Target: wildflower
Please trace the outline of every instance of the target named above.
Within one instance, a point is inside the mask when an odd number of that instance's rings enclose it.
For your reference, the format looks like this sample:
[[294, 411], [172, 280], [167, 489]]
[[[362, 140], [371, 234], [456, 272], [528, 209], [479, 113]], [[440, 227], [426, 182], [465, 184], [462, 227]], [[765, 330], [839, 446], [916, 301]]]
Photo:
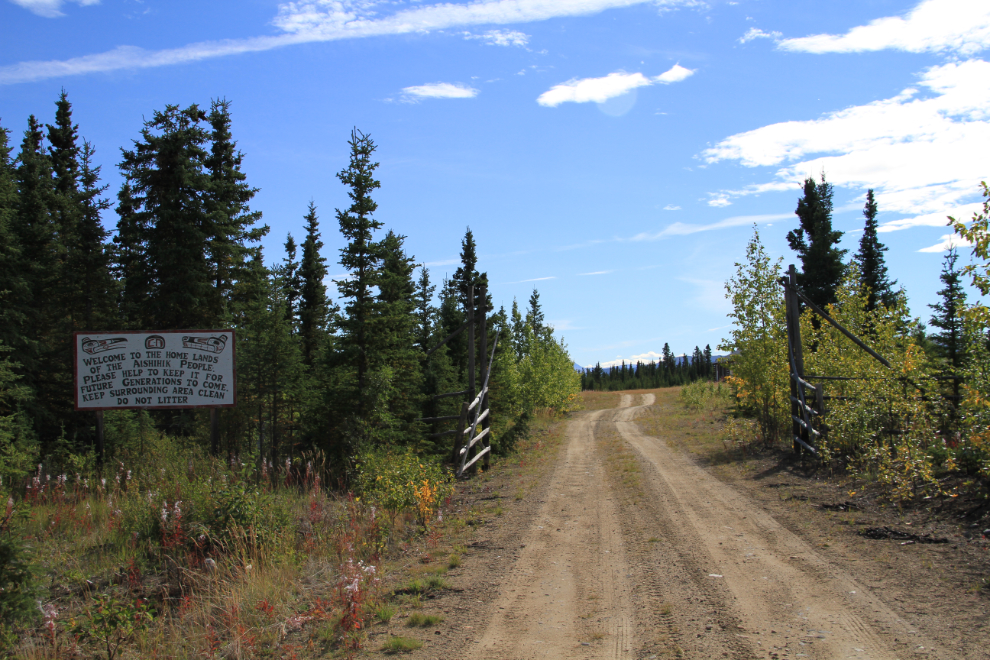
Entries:
[[130, 481], [132, 477], [132, 471], [130, 470], [128, 470], [126, 476], [126, 481]]

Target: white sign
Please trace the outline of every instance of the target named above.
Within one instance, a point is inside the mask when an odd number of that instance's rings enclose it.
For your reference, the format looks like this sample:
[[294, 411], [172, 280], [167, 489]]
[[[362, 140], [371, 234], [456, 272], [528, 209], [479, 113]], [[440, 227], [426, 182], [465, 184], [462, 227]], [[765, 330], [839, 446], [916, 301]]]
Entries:
[[76, 410], [101, 410], [135, 408], [176, 408], [234, 406], [236, 391], [235, 366], [235, 336], [233, 330], [185, 330], [179, 331], [98, 333], [75, 332], [74, 337], [75, 371], [74, 375], [75, 405]]

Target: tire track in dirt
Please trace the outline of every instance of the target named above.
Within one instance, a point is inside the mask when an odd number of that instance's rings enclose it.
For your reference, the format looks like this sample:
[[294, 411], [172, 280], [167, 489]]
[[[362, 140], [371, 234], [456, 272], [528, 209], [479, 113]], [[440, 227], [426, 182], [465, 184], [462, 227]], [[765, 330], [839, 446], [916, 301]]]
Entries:
[[479, 641], [468, 650], [468, 658], [631, 658], [634, 639], [624, 550], [615, 502], [593, 450], [592, 420], [611, 411], [598, 411], [568, 424], [566, 450], [554, 473], [545, 504], [541, 507], [519, 557], [502, 581], [492, 617]]
[[[830, 564], [807, 543], [784, 528], [752, 502], [702, 470], [688, 458], [669, 449], [662, 440], [643, 435], [633, 420], [639, 408], [630, 407], [613, 411], [611, 417], [622, 439], [637, 451], [646, 464], [644, 486], [656, 526], [677, 563], [691, 569], [690, 583], [719, 604], [712, 613], [722, 624], [712, 628], [737, 627], [736, 638], [746, 643], [756, 657], [787, 658], [797, 657], [893, 659], [904, 655], [904, 648], [895, 651], [894, 636], [904, 639], [912, 633], [911, 626], [839, 568]], [[710, 632], [708, 625], [696, 634], [700, 639]], [[917, 647], [930, 647], [914, 636]], [[735, 654], [727, 649], [722, 655]], [[705, 657], [700, 648], [698, 657]]]

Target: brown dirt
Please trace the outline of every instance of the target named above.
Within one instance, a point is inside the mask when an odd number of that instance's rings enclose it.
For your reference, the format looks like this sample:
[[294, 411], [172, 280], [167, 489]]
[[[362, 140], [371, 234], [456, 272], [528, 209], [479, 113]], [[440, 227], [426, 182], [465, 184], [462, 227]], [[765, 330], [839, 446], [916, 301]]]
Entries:
[[[445, 616], [443, 623], [427, 628], [405, 628], [406, 606], [390, 624], [372, 628], [369, 648], [394, 635], [412, 636], [426, 643], [409, 658], [905, 658], [920, 655], [943, 658], [985, 658], [990, 629], [987, 594], [959, 575], [959, 565], [978, 573], [987, 551], [957, 543], [899, 545], [897, 540], [869, 540], [854, 533], [863, 527], [846, 523], [848, 512], [813, 506], [822, 498], [835, 502], [835, 487], [802, 473], [709, 465], [681, 447], [690, 423], [648, 436], [634, 418], [646, 414], [675, 417], [676, 399], [661, 389], [659, 405], [654, 392], [621, 393], [617, 408], [578, 412], [565, 425], [561, 446], [527, 469], [501, 469], [459, 487], [458, 507], [474, 523], [459, 567], [445, 574], [450, 587], [407, 606]], [[882, 521], [884, 516], [855, 512], [869, 522]], [[516, 490], [514, 499], [497, 494]]]

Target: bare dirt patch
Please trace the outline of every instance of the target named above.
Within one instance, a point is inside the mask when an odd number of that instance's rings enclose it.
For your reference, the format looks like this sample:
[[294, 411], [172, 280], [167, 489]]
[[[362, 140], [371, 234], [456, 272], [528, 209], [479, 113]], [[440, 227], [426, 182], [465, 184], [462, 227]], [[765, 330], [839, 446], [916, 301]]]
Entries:
[[[890, 516], [891, 510], [793, 466], [774, 467], [751, 456], [730, 464], [709, 420], [685, 412], [672, 389], [643, 392], [610, 393], [614, 407], [585, 410], [543, 430], [543, 444], [533, 453], [525, 451], [491, 472], [459, 486], [455, 502], [459, 515], [440, 544], [408, 549], [400, 580], [415, 574], [442, 580], [435, 588], [416, 593], [399, 589], [397, 616], [370, 629], [368, 653], [376, 656], [391, 638], [410, 637], [423, 644], [409, 658], [904, 658], [922, 655], [944, 658], [984, 658], [988, 638], [987, 597], [975, 584], [986, 551], [953, 535], [948, 543], [918, 543], [938, 529]], [[869, 539], [856, 531], [885, 527], [917, 537]]]

